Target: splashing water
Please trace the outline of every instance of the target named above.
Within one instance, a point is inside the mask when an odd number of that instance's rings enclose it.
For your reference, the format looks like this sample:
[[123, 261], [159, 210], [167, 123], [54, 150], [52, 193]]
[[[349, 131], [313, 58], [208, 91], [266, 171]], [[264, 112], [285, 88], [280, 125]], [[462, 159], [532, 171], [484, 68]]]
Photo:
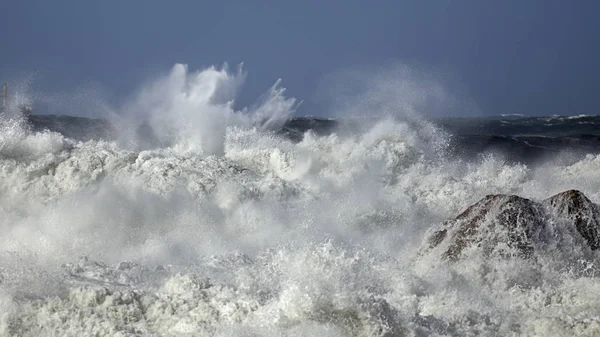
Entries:
[[[235, 97], [246, 76], [241, 67], [237, 73], [230, 73], [226, 65], [220, 69], [213, 67], [198, 72], [189, 72], [186, 65], [176, 64], [168, 75], [144, 87], [133, 101], [125, 107], [126, 114], [114, 124], [125, 126], [130, 132], [143, 124], [147, 125], [157, 144], [174, 148], [179, 152], [186, 152], [190, 151], [206, 155], [223, 155], [224, 140], [227, 127], [234, 126], [252, 127], [263, 130], [280, 127], [296, 111], [296, 99], [283, 97], [285, 89], [279, 87], [280, 80], [276, 82], [253, 107], [234, 111]], [[134, 137], [133, 141], [144, 147], [143, 139]], [[121, 133], [127, 134], [127, 130], [121, 129]]]
[[[600, 157], [590, 156], [568, 167], [546, 164], [535, 167], [508, 165], [493, 156], [474, 162], [444, 160], [436, 155], [448, 137], [415, 114], [393, 113], [355, 133], [338, 132], [322, 137], [309, 132], [296, 144], [269, 132], [293, 113], [296, 101], [285, 97], [277, 82], [254, 107], [235, 112], [232, 102], [246, 74], [215, 68], [189, 73], [184, 65], [176, 65], [169, 75], [143, 88], [135, 100], [126, 106], [120, 140], [78, 142], [53, 132], [33, 133], [15, 123], [3, 123], [0, 138], [0, 335], [14, 336], [391, 336], [596, 335], [600, 330], [600, 283], [594, 274], [572, 273], [588, 269], [553, 260], [538, 266], [522, 260], [467, 260], [452, 264], [419, 258], [416, 253], [425, 231], [489, 193], [514, 193], [537, 199], [571, 188], [582, 189], [594, 202], [600, 201]], [[128, 129], [141, 121], [147, 122], [159, 142], [151, 148]]]

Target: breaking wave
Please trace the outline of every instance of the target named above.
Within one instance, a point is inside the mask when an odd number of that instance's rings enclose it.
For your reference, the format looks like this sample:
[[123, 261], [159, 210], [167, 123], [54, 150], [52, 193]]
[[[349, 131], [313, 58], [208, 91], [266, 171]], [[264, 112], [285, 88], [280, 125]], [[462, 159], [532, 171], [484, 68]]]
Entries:
[[597, 335], [600, 331], [600, 281], [588, 266], [595, 261], [573, 259], [558, 255], [554, 265], [532, 265], [521, 259], [466, 259], [454, 264], [419, 257], [419, 247], [427, 230], [490, 193], [518, 194], [538, 201], [566, 189], [581, 189], [594, 202], [600, 201], [600, 156], [592, 155], [569, 165], [550, 163], [533, 166], [509, 164], [492, 155], [473, 162], [439, 156], [450, 136], [405, 106], [351, 132], [341, 129], [325, 136], [309, 131], [297, 143], [274, 133], [294, 112], [296, 101], [286, 97], [278, 82], [251, 108], [235, 110], [235, 94], [246, 75], [215, 68], [190, 73], [185, 66], [176, 65], [170, 74], [145, 87], [114, 121], [119, 125], [117, 141], [99, 140], [79, 141], [51, 131], [33, 132], [15, 118], [2, 119], [0, 143], [0, 334], [13, 336], [409, 336], [552, 335]]

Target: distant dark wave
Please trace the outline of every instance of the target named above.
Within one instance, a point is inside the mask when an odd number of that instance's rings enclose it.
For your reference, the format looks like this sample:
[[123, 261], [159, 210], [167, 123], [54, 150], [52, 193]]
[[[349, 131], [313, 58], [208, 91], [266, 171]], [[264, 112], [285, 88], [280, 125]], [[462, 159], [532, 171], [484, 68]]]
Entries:
[[107, 120], [101, 119], [88, 118], [63, 115], [27, 115], [28, 124], [34, 132], [41, 132], [45, 130], [59, 133], [68, 138], [82, 141], [104, 139], [109, 140], [114, 138], [115, 134], [114, 128]]
[[448, 118], [436, 120], [436, 123], [453, 134], [458, 135], [487, 135], [520, 136], [567, 137], [587, 134], [600, 136], [600, 116], [563, 116], [529, 117], [502, 116], [498, 117], [478, 118]]
[[[556, 158], [576, 160], [587, 154], [600, 153], [600, 116], [562, 116], [540, 117], [500, 116], [484, 118], [449, 118], [434, 120], [435, 124], [452, 135], [446, 155], [453, 157], [460, 157], [467, 160], [474, 160], [483, 155], [492, 153], [504, 156], [508, 161], [527, 163]], [[66, 137], [78, 140], [99, 139], [111, 139], [116, 135], [113, 127], [107, 120], [58, 115], [32, 115], [28, 117], [29, 123], [34, 131], [48, 130], [61, 133]], [[298, 117], [288, 120], [277, 133], [295, 142], [301, 141], [306, 132], [310, 131], [318, 135], [326, 135], [341, 129], [348, 130], [359, 128], [362, 122], [311, 117]]]

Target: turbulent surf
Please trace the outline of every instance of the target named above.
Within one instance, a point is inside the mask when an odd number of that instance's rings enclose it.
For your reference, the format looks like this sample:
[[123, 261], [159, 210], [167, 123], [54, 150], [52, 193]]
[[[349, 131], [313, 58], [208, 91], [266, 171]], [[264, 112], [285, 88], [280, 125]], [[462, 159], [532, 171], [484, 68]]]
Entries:
[[[481, 336], [600, 335], [600, 280], [596, 274], [598, 232], [596, 218], [600, 196], [600, 155], [596, 154], [595, 117], [565, 118], [505, 118], [429, 121], [407, 104], [382, 113], [370, 110], [388, 106], [386, 94], [360, 98], [363, 117], [339, 119], [292, 118], [299, 102], [287, 97], [278, 82], [249, 108], [236, 108], [235, 97], [246, 73], [214, 68], [193, 72], [178, 64], [169, 74], [144, 87], [118, 114], [107, 114], [106, 121], [58, 116], [24, 116], [8, 111], [0, 118], [0, 334], [8, 336]], [[580, 123], [576, 130], [567, 123]]]

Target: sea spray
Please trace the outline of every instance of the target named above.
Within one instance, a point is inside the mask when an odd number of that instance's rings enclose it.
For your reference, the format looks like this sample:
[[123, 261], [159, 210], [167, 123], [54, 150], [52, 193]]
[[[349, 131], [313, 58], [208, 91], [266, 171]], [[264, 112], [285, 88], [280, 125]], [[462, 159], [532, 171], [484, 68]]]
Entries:
[[[264, 130], [280, 127], [295, 111], [297, 104], [296, 99], [283, 97], [285, 89], [280, 87], [280, 81], [276, 82], [253, 106], [235, 110], [235, 97], [246, 76], [241, 67], [234, 73], [230, 72], [227, 66], [219, 69], [214, 67], [195, 72], [189, 71], [187, 65], [177, 64], [172, 68], [170, 73], [145, 85], [130, 102], [125, 105], [121, 114], [114, 116], [114, 124], [120, 126], [120, 138], [124, 145], [146, 148], [150, 145], [158, 145], [162, 147], [172, 147], [181, 153], [190, 151], [205, 155], [223, 155], [224, 138], [228, 127], [239, 126]], [[144, 126], [145, 137], [140, 137], [139, 128]]]
[[230, 102], [244, 75], [214, 68], [192, 73], [178, 64], [169, 75], [144, 88], [123, 114], [130, 113], [132, 123], [146, 122], [159, 140], [152, 146], [126, 142], [127, 128], [118, 141], [75, 141], [55, 132], [37, 132], [18, 127], [3, 129], [0, 147], [0, 332], [9, 336], [235, 336], [365, 336], [596, 335], [600, 326], [598, 308], [600, 283], [595, 274], [575, 274], [560, 254], [548, 257], [555, 265], [533, 264], [519, 259], [464, 259], [454, 264], [417, 255], [425, 231], [490, 193], [509, 193], [539, 200], [570, 188], [581, 189], [594, 203], [600, 201], [599, 156], [590, 156], [570, 165], [543, 164], [537, 167], [508, 163], [493, 155], [476, 161], [450, 160], [436, 155], [449, 136], [419, 116], [417, 107], [404, 106], [354, 131], [318, 135], [310, 131], [297, 143], [271, 132], [293, 110], [294, 103], [275, 85], [255, 108], [236, 111]]

